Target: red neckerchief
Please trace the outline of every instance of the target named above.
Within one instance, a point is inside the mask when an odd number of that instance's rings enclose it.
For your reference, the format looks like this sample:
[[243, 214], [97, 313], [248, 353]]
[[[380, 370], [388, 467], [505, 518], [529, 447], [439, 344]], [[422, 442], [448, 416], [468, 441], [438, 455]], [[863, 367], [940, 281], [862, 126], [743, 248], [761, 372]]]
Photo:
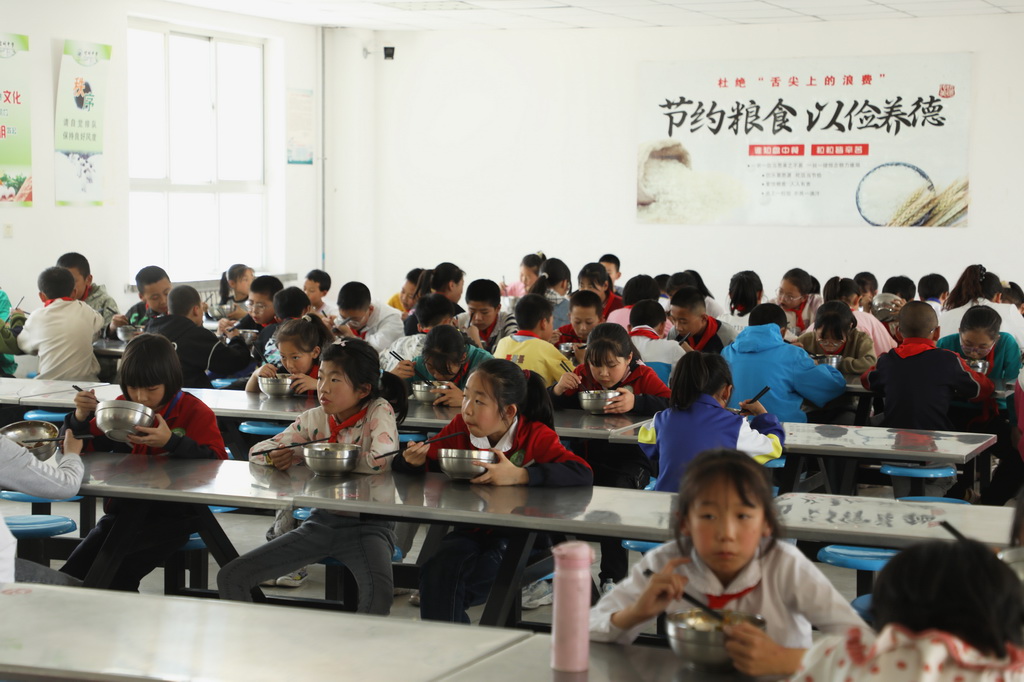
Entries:
[[893, 350], [900, 358], [908, 358], [926, 351], [937, 348], [934, 340], [925, 338], [914, 337], [910, 338], [906, 338]]
[[93, 285], [89, 285], [79, 300], [85, 301], [88, 297], [90, 295], [91, 291]]
[[638, 365], [634, 361], [627, 372], [619, 382], [612, 387], [606, 388], [600, 385], [591, 373], [589, 363], [584, 363], [577, 367], [574, 372], [579, 373], [582, 379], [582, 385], [585, 390], [602, 390], [613, 391], [618, 389], [623, 386], [629, 385], [629, 380], [631, 379]]
[[574, 329], [571, 324], [567, 324], [557, 329], [560, 333], [559, 343], [583, 343], [583, 340], [577, 336]]
[[[603, 313], [603, 318], [606, 319], [613, 310], [621, 308], [621, 297], [615, 294], [613, 290], [609, 289], [609, 294], [605, 302]], [[611, 307], [616, 303], [616, 298], [618, 300], [618, 304], [615, 308]]]
[[69, 301], [74, 301], [73, 297], [56, 297], [58, 298], [48, 299], [44, 301], [44, 307], [47, 307], [54, 302], [58, 300]]
[[994, 354], [996, 347], [998, 343], [998, 338], [996, 342], [990, 350], [985, 359], [988, 364], [988, 369], [986, 373], [985, 372], [986, 376], [990, 375], [994, 368]]
[[750, 593], [759, 587], [761, 581], [746, 589], [736, 593], [727, 593], [719, 595], [705, 595], [707, 599], [709, 608], [718, 610], [726, 607], [730, 602], [740, 598]]
[[842, 345], [835, 351], [831, 353], [825, 351], [823, 347], [820, 346], [820, 343], [818, 343], [818, 347], [822, 349], [824, 355], [841, 355], [845, 349], [847, 344], [845, 340]]
[[470, 363], [467, 359], [467, 361], [458, 371], [451, 380], [440, 380], [443, 381], [447, 381], [451, 383], [456, 386], [458, 386], [460, 382], [468, 373]]
[[657, 340], [661, 338], [660, 336], [652, 327], [644, 325], [640, 325], [633, 327], [629, 334], [630, 337], [642, 337]]
[[746, 314], [747, 310], [746, 311], [746, 306], [740, 305], [731, 305], [731, 313], [739, 313], [741, 317], [742, 315]]
[[340, 431], [353, 426], [366, 416], [368, 409], [368, 405], [342, 422], [339, 423], [333, 415], [328, 415], [328, 423], [330, 431], [330, 437], [329, 442], [337, 442], [337, 438]]
[[796, 325], [800, 333], [804, 332], [807, 326], [807, 322], [803, 318], [803, 313], [809, 299], [809, 297], [805, 297], [803, 301], [797, 309], [785, 309], [790, 312], [795, 312], [796, 316]]
[[535, 333], [530, 331], [522, 330], [518, 330], [515, 335], [519, 336], [523, 336], [541, 339], [541, 337]]
[[702, 351], [709, 341], [716, 335], [719, 328], [719, 322], [714, 318], [709, 316], [707, 319], [707, 324], [703, 333], [700, 337], [700, 340], [692, 345], [692, 348], [696, 351]]
[[481, 332], [481, 338], [483, 342], [488, 341], [496, 326], [498, 322], [498, 316], [497, 314], [494, 321], [491, 325]]

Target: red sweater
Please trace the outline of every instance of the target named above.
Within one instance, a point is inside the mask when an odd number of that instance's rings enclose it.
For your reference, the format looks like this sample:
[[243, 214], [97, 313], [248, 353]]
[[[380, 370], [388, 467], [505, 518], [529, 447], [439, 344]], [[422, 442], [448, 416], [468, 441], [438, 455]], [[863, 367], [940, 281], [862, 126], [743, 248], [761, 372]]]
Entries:
[[571, 324], [567, 324], [558, 328], [560, 335], [558, 342], [559, 344], [564, 343], [584, 343], [584, 340], [580, 339], [575, 332], [574, 328]]
[[[631, 388], [635, 398], [634, 407], [630, 412], [642, 415], [652, 415], [668, 407], [668, 400], [671, 394], [670, 390], [651, 368], [642, 364], [637, 364], [623, 379], [619, 384], [609, 390], [625, 387]], [[593, 378], [588, 362], [575, 367], [574, 373], [581, 377], [581, 387], [568, 390], [560, 396], [553, 394], [553, 387], [548, 390], [555, 408], [562, 409], [578, 408], [579, 404], [575, 396], [580, 390], [606, 390]]]
[[[560, 487], [593, 484], [593, 473], [587, 462], [564, 447], [554, 430], [541, 423], [520, 418], [514, 435], [511, 449], [506, 455], [514, 465], [528, 467], [529, 485]], [[439, 433], [441, 437], [455, 432], [462, 434], [431, 445], [427, 455], [427, 466], [432, 470], [440, 470], [437, 461], [439, 451], [443, 448], [452, 448], [473, 450], [478, 449], [471, 442], [468, 429], [460, 413]], [[394, 458], [393, 467], [396, 471], [421, 471], [424, 467], [414, 467], [408, 464], [400, 454]]]
[[609, 314], [623, 307], [623, 301], [622, 297], [615, 293], [610, 291], [608, 297], [605, 302], [603, 313], [603, 317], [606, 321]]
[[[228, 459], [224, 443], [213, 412], [205, 403], [189, 393], [181, 392], [159, 411], [172, 431], [172, 436], [163, 450], [143, 445], [122, 444], [106, 438], [96, 425], [95, 416], [86, 423], [76, 421], [73, 411], [69, 414], [66, 423], [76, 435], [90, 433], [95, 437], [84, 444], [84, 451], [122, 451], [129, 446], [132, 454], [155, 455], [169, 455], [175, 457], [202, 459]], [[122, 394], [116, 400], [126, 400]]]

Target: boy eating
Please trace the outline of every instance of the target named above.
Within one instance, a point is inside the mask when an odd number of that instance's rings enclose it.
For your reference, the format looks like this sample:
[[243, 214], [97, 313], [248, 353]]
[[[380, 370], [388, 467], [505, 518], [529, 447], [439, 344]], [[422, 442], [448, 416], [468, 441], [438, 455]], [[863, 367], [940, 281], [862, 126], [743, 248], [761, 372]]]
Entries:
[[466, 289], [467, 312], [458, 315], [457, 324], [460, 329], [464, 330], [471, 341], [478, 347], [492, 353], [498, 342], [519, 330], [513, 315], [501, 309], [501, 297], [499, 285], [491, 280], [482, 279], [471, 282]]
[[545, 297], [537, 294], [527, 294], [516, 303], [515, 316], [519, 329], [516, 333], [499, 341], [495, 349], [494, 356], [512, 361], [523, 369], [535, 372], [544, 379], [547, 386], [555, 384], [568, 367], [565, 357], [547, 339], [551, 338], [554, 330], [553, 323], [553, 306]]
[[140, 302], [130, 307], [124, 315], [114, 315], [108, 326], [108, 336], [114, 337], [118, 327], [129, 325], [145, 328], [149, 321], [168, 312], [168, 296], [172, 287], [171, 281], [164, 269], [158, 266], [153, 265], [142, 268], [136, 275], [135, 280]]
[[367, 286], [360, 282], [348, 282], [339, 290], [338, 303], [338, 313], [343, 322], [335, 328], [337, 335], [343, 338], [361, 338], [368, 342], [378, 353], [389, 347], [396, 340], [405, 334], [400, 312], [384, 304], [372, 301], [370, 292]]
[[307, 273], [302, 289], [309, 299], [311, 305], [316, 313], [326, 318], [334, 318], [338, 312], [337, 308], [325, 299], [331, 287], [332, 281], [330, 275], [323, 270], [315, 269]]
[[737, 336], [736, 330], [730, 325], [720, 322], [707, 314], [705, 298], [696, 287], [682, 287], [671, 296], [669, 316], [675, 328], [675, 339], [685, 352], [693, 350], [721, 354], [724, 348], [735, 340]]

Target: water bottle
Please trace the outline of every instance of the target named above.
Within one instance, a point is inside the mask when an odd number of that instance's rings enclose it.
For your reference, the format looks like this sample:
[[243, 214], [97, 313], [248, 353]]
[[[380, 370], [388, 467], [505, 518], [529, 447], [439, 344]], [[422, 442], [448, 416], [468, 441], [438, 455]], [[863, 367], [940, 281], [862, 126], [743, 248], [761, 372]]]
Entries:
[[570, 672], [583, 672], [588, 670], [589, 656], [589, 616], [592, 580], [590, 571], [594, 558], [594, 552], [587, 543], [576, 541], [559, 544], [552, 549], [555, 565], [552, 629], [553, 639], [551, 657], [551, 666], [555, 671]]

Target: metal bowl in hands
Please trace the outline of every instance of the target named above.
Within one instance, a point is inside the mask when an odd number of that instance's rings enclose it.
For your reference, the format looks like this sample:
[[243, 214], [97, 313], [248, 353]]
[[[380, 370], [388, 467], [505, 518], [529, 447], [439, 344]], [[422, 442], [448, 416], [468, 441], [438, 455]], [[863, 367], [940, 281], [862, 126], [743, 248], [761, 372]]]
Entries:
[[726, 672], [733, 669], [733, 663], [725, 649], [725, 635], [722, 629], [722, 625], [734, 625], [745, 622], [755, 625], [763, 630], [765, 626], [765, 621], [762, 616], [727, 610], [719, 612], [724, 616], [724, 621], [718, 621], [698, 608], [669, 614], [666, 616], [668, 638], [672, 651], [689, 666], [700, 669]]
[[967, 359], [966, 364], [973, 370], [982, 374], [987, 374], [990, 364], [987, 360], [981, 359]]
[[813, 355], [812, 358], [816, 365], [827, 365], [836, 368], [838, 368], [841, 358], [839, 355]]
[[259, 330], [245, 329], [243, 330], [239, 330], [239, 334], [247, 345], [251, 347], [255, 342], [258, 336]]
[[571, 342], [569, 342], [558, 344], [558, 350], [569, 358], [573, 358], [575, 351], [574, 344]]
[[116, 328], [117, 337], [122, 341], [126, 343], [143, 332], [143, 328], [141, 327], [129, 325], [124, 325]]
[[291, 384], [291, 375], [285, 374], [279, 374], [273, 377], [258, 376], [258, 383], [260, 391], [266, 395], [272, 397], [284, 397], [293, 395]]
[[602, 390], [594, 390], [592, 391], [581, 391], [578, 393], [580, 405], [582, 409], [591, 414], [599, 415], [605, 413], [604, 409], [609, 400], [619, 395], [618, 391]]
[[22, 441], [58, 437], [59, 433], [58, 429], [52, 422], [34, 421], [19, 421], [0, 428], [0, 435], [5, 436], [22, 445], [40, 461], [45, 461], [51, 458], [57, 450], [58, 442], [52, 442], [33, 444], [26, 444]]
[[213, 304], [209, 304], [205, 310], [205, 314], [209, 319], [218, 321], [226, 316], [226, 312], [223, 306]]
[[136, 434], [136, 426], [151, 427], [155, 421], [155, 414], [153, 410], [139, 403], [123, 400], [110, 400], [98, 403], [95, 413], [96, 426], [111, 440], [124, 443], [128, 443], [128, 436]]
[[452, 480], [469, 480], [485, 473], [487, 469], [473, 462], [480, 461], [494, 463], [498, 461], [496, 453], [484, 450], [452, 449], [440, 449], [438, 458], [441, 470]]
[[897, 302], [899, 297], [894, 294], [886, 293], [879, 293], [873, 298], [871, 312], [876, 318], [883, 322], [894, 321], [902, 305]]
[[445, 389], [449, 387], [448, 382], [438, 381], [418, 381], [412, 383], [413, 399], [419, 402], [432, 403], [439, 397], [438, 394], [430, 392], [436, 389]]
[[318, 476], [339, 476], [354, 471], [357, 466], [362, 453], [362, 447], [356, 444], [334, 443], [317, 443], [303, 446], [302, 453], [307, 466]]

